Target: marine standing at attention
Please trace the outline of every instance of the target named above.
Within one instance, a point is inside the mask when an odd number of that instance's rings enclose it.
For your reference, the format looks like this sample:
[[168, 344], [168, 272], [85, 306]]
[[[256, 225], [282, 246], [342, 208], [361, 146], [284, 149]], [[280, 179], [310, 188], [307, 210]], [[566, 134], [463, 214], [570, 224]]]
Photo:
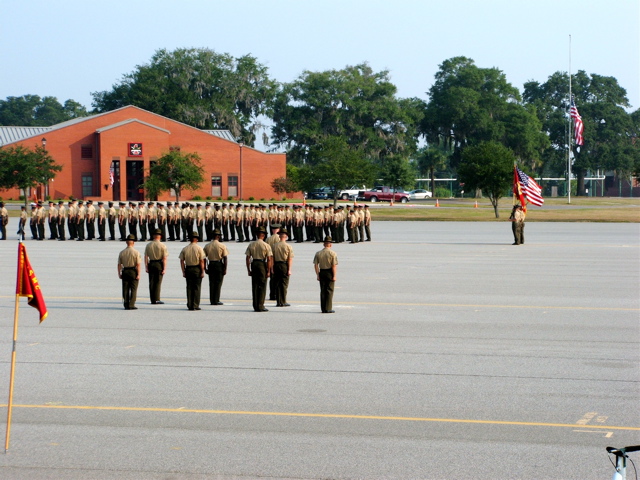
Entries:
[[190, 234], [190, 244], [183, 248], [179, 256], [183, 276], [186, 280], [187, 306], [189, 310], [202, 310], [199, 306], [200, 302], [201, 283], [205, 273], [205, 262], [206, 256], [203, 249], [198, 245], [199, 237], [199, 233], [195, 231]]
[[257, 239], [249, 244], [245, 252], [246, 258], [246, 265], [248, 274], [252, 279], [252, 290], [253, 308], [255, 312], [264, 312], [268, 311], [264, 306], [266, 291], [267, 278], [270, 276], [270, 272], [272, 268], [273, 256], [271, 248], [264, 240], [266, 236], [266, 229], [262, 227], [256, 230]]
[[139, 252], [134, 247], [135, 239], [135, 235], [129, 235], [126, 239], [126, 248], [120, 252], [118, 259], [118, 275], [122, 282], [122, 289], [123, 303], [125, 310], [134, 310], [138, 308], [135, 305], [137, 294], [138, 283], [140, 278], [141, 256]]
[[338, 258], [336, 253], [331, 249], [332, 245], [332, 237], [325, 237], [323, 242], [324, 248], [315, 254], [313, 261], [315, 272], [320, 285], [320, 300], [322, 313], [335, 313], [332, 306], [332, 300], [335, 282], [337, 277], [337, 272]]
[[273, 257], [274, 261], [272, 269], [272, 275], [275, 279], [275, 292], [277, 307], [287, 307], [291, 305], [286, 301], [289, 279], [292, 273], [292, 263], [294, 256], [293, 247], [287, 243], [288, 235], [288, 230], [285, 228], [280, 228], [278, 234], [280, 238], [279, 242], [275, 243], [273, 247]]
[[[0, 230], [2, 237], [0, 240], [7, 240], [6, 227], [8, 224], [8, 220], [9, 218], [7, 209], [4, 207], [4, 203], [0, 201]], [[20, 229], [19, 228], [18, 233], [20, 233], [19, 231]]]
[[212, 241], [203, 248], [208, 261], [206, 270], [209, 276], [209, 282], [210, 304], [218, 306], [223, 304], [220, 300], [221, 287], [225, 276], [227, 272], [228, 258], [228, 249], [221, 241], [222, 232], [217, 228], [212, 231]]
[[163, 277], [166, 271], [166, 267], [168, 255], [168, 250], [165, 244], [161, 242], [162, 233], [160, 229], [156, 229], [153, 233], [151, 242], [146, 245], [145, 252], [145, 269], [149, 276], [149, 284], [150, 300], [151, 304], [164, 304], [160, 299], [161, 295], [161, 286]]
[[515, 205], [512, 210], [510, 220], [512, 223], [512, 230], [514, 237], [514, 241], [513, 245], [519, 245], [524, 244], [524, 230], [525, 214], [523, 210], [521, 205]]

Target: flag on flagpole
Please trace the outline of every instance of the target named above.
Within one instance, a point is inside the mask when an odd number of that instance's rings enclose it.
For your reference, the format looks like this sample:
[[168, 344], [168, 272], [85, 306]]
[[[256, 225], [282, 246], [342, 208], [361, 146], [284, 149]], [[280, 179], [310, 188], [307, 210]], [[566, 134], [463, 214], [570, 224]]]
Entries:
[[38, 281], [30, 264], [27, 254], [25, 245], [20, 241], [18, 255], [18, 267], [16, 289], [16, 295], [21, 296], [28, 297], [28, 304], [38, 310], [40, 315], [40, 323], [48, 316], [47, 308]]
[[583, 133], [584, 127], [582, 119], [575, 104], [575, 102], [572, 98], [570, 109], [570, 116], [574, 122], [574, 130], [575, 142], [577, 146], [583, 145]]
[[109, 173], [110, 185], [114, 185], [115, 180], [114, 169], [115, 168], [110, 168]]
[[542, 188], [536, 183], [534, 179], [530, 177], [516, 167], [514, 167], [514, 192], [519, 198], [524, 209], [526, 210], [524, 199], [537, 206], [542, 206], [544, 202], [542, 195]]

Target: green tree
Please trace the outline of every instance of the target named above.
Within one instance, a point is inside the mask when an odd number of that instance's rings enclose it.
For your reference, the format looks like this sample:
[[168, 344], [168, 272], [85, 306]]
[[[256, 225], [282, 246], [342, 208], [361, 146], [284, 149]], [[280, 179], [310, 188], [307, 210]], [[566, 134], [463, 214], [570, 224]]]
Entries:
[[0, 100], [0, 125], [23, 126], [50, 126], [70, 120], [79, 117], [87, 116], [87, 110], [80, 104], [69, 98], [62, 106], [56, 98], [48, 96], [41, 98], [36, 95], [26, 95], [19, 97], [9, 97], [5, 100]]
[[353, 149], [357, 149], [364, 157], [373, 161], [381, 160], [387, 156], [402, 152], [409, 154], [414, 151], [417, 138], [416, 119], [421, 117], [424, 105], [419, 99], [396, 99], [396, 86], [391, 83], [388, 71], [374, 72], [367, 63], [354, 66], [348, 66], [341, 70], [331, 70], [320, 72], [305, 71], [296, 81], [283, 85], [277, 94], [273, 109], [272, 139], [275, 145], [286, 148], [289, 162], [298, 165], [315, 162], [323, 157], [313, 156], [314, 147], [329, 137], [341, 137]]
[[151, 167], [148, 175], [145, 180], [144, 185], [149, 198], [154, 198], [161, 193], [169, 191], [173, 188], [176, 198], [176, 202], [180, 200], [181, 192], [185, 189], [193, 191], [198, 189], [204, 181], [204, 169], [201, 164], [199, 155], [196, 153], [183, 153], [177, 150], [173, 150], [158, 159]]
[[260, 121], [260, 116], [268, 113], [276, 88], [276, 83], [268, 77], [267, 68], [250, 55], [235, 58], [228, 54], [221, 54], [207, 48], [191, 49], [180, 48], [170, 52], [164, 49], [156, 51], [149, 64], [136, 67], [134, 71], [123, 76], [122, 80], [109, 91], [93, 92], [93, 105], [97, 112], [103, 112], [129, 105], [133, 105], [202, 129], [229, 129], [236, 139], [250, 146], [254, 146], [257, 132], [264, 128]]
[[318, 185], [324, 185], [334, 188], [334, 206], [337, 202], [337, 196], [338, 192], [354, 184], [364, 184], [372, 182], [374, 177], [374, 172], [369, 161], [364, 158], [362, 152], [349, 146], [344, 138], [332, 136], [324, 139], [310, 149], [310, 157], [314, 160], [300, 169], [301, 184], [306, 191]]
[[42, 145], [36, 145], [33, 150], [19, 145], [6, 148], [0, 148], [0, 188], [4, 189], [17, 188], [23, 191], [26, 206], [27, 203], [27, 189], [47, 184], [55, 178], [57, 172], [62, 171], [62, 166], [57, 164]]
[[[614, 77], [606, 77], [595, 74], [588, 75], [583, 71], [578, 71], [572, 78], [572, 91], [584, 125], [584, 144], [578, 148], [572, 140], [572, 172], [576, 175], [578, 183], [577, 190], [578, 195], [585, 195], [585, 177], [589, 172], [594, 173], [599, 169], [613, 170], [627, 176], [632, 168], [637, 150], [634, 146], [634, 120], [625, 110], [629, 105], [625, 89], [620, 86]], [[553, 175], [566, 175], [569, 143], [568, 139], [569, 77], [565, 72], [555, 72], [543, 83], [532, 81], [525, 83], [524, 98], [527, 103], [535, 106], [537, 114], [553, 147], [544, 151], [543, 158], [546, 172]]]
[[395, 156], [386, 160], [380, 170], [380, 174], [379, 175], [385, 185], [389, 186], [394, 191], [400, 188], [406, 188], [415, 185], [416, 171], [414, 166], [410, 164], [407, 157], [401, 156]]
[[436, 171], [447, 169], [450, 153], [446, 146], [426, 146], [419, 150], [417, 158], [417, 165], [421, 178], [425, 172], [429, 174], [431, 181], [431, 188], [434, 199], [436, 197], [435, 172]]
[[515, 154], [510, 149], [499, 143], [490, 141], [466, 148], [462, 155], [462, 160], [458, 168], [459, 180], [465, 185], [465, 189], [479, 189], [488, 196], [494, 209], [495, 217], [499, 219], [498, 204], [499, 200], [512, 184], [514, 167], [516, 159]]
[[455, 57], [443, 62], [435, 76], [435, 81], [429, 91], [429, 98], [420, 129], [430, 145], [437, 144], [444, 141], [452, 152], [452, 167], [457, 166], [466, 147], [488, 141], [499, 142], [511, 148], [522, 162], [529, 165], [535, 165], [548, 142], [533, 108], [522, 106], [519, 91], [508, 82], [503, 72], [496, 68], [481, 68], [475, 65], [474, 61], [466, 57]]

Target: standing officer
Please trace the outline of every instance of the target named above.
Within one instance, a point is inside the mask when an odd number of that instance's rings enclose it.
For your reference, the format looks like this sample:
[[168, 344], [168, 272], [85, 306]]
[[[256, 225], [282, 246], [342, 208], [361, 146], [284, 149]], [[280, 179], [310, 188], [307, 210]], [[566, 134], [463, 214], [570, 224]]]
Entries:
[[220, 229], [213, 229], [212, 234], [213, 240], [204, 247], [204, 251], [207, 257], [208, 263], [207, 268], [207, 272], [209, 276], [209, 285], [210, 301], [211, 305], [224, 305], [220, 300], [220, 294], [223, 281], [227, 271], [228, 249], [224, 244], [220, 242], [222, 235]]
[[57, 224], [58, 232], [58, 241], [65, 241], [65, 225], [67, 217], [67, 211], [62, 200], [58, 201], [58, 226]]
[[[27, 214], [26, 209], [24, 205], [21, 206], [21, 211], [19, 220], [19, 224], [17, 233], [19, 236], [19, 240], [24, 241], [25, 239], [25, 229], [27, 218]], [[4, 239], [7, 237], [3, 238]]]
[[32, 240], [38, 240], [37, 222], [38, 218], [38, 213], [36, 207], [36, 206], [33, 202], [31, 205], [30, 228], [32, 236]]
[[244, 222], [244, 212], [242, 204], [237, 204], [236, 209], [235, 224], [238, 237], [238, 243], [244, 242], [243, 226]]
[[56, 240], [58, 236], [57, 234], [58, 232], [57, 226], [58, 218], [58, 212], [53, 201], [49, 201], [49, 208], [47, 214], [48, 222], [50, 233], [49, 240]]
[[118, 217], [118, 224], [120, 237], [119, 240], [124, 242], [126, 235], [126, 226], [128, 222], [128, 218], [127, 213], [126, 206], [125, 202], [121, 201], [119, 202]]
[[257, 230], [257, 240], [250, 243], [245, 252], [246, 258], [246, 265], [248, 274], [252, 279], [252, 290], [253, 308], [255, 312], [264, 312], [268, 311], [264, 306], [267, 279], [270, 275], [272, 267], [273, 256], [271, 248], [264, 240], [266, 236], [266, 230], [262, 227]]
[[83, 201], [78, 201], [78, 207], [76, 213], [76, 225], [77, 241], [84, 241], [85, 235], [85, 230], [84, 230], [86, 215], [86, 209], [83, 204]]
[[204, 217], [206, 237], [207, 241], [212, 241], [212, 234], [214, 227], [214, 212], [211, 206], [211, 202], [206, 202], [204, 212]]
[[95, 225], [96, 213], [94, 205], [92, 200], [88, 200], [87, 203], [85, 221], [86, 221], [87, 235], [87, 240], [93, 240], [95, 237]]
[[368, 205], [364, 205], [364, 228], [366, 235], [366, 241], [371, 241], [371, 232], [370, 228], [371, 222], [371, 214]]
[[161, 232], [161, 241], [166, 243], [166, 227], [168, 219], [168, 213], [163, 204], [158, 202], [157, 207], [157, 222], [158, 228]]
[[[6, 227], [8, 224], [8, 212], [6, 208], [4, 206], [4, 202], [0, 202], [0, 231], [2, 235], [2, 239], [1, 237], [0, 240], [6, 240], [7, 236], [6, 235]], [[18, 232], [19, 234], [19, 229]]]
[[155, 233], [158, 217], [157, 219], [158, 210], [154, 202], [148, 202], [148, 207], [146, 210], [147, 223], [147, 227], [150, 239], [152, 238], [154, 231]]
[[118, 259], [118, 275], [122, 282], [122, 289], [123, 303], [125, 310], [134, 310], [138, 308], [135, 306], [138, 284], [140, 278], [141, 258], [141, 254], [134, 248], [135, 238], [134, 234], [126, 237], [126, 248], [120, 252]]
[[[271, 247], [272, 252], [275, 245], [280, 241], [279, 232], [282, 227], [280, 224], [272, 224], [271, 227], [273, 234], [266, 239], [266, 243]], [[269, 282], [269, 300], [273, 301], [276, 300], [276, 290], [275, 277], [271, 274]]]
[[277, 307], [287, 307], [291, 305], [286, 301], [289, 279], [292, 273], [292, 263], [294, 256], [293, 248], [287, 243], [288, 233], [287, 228], [281, 228], [278, 233], [279, 237], [279, 242], [275, 243], [273, 247], [273, 257], [274, 263], [272, 269], [272, 276], [275, 280], [275, 292]]
[[44, 240], [45, 236], [45, 222], [46, 214], [44, 209], [41, 203], [38, 203], [37, 210], [37, 224], [38, 236], [38, 240]]
[[338, 258], [336, 253], [331, 249], [332, 245], [332, 237], [325, 237], [323, 242], [324, 248], [315, 254], [313, 261], [315, 272], [320, 285], [320, 300], [322, 313], [336, 313], [332, 308], [332, 302], [334, 287], [337, 276], [337, 272]]
[[[77, 222], [76, 218], [77, 212], [77, 208], [76, 201], [74, 200], [68, 202], [68, 210], [67, 225], [69, 233], [69, 239], [73, 240], [77, 239]], [[124, 240], [124, 235], [121, 239]]]
[[197, 202], [197, 206], [195, 214], [196, 228], [200, 237], [204, 239], [205, 217], [205, 212], [202, 208], [202, 204], [198, 203]]
[[110, 237], [109, 240], [111, 241], [115, 241], [115, 225], [117, 217], [117, 213], [114, 206], [114, 202], [110, 201], [108, 203], [109, 208], [108, 211], [108, 224]]
[[514, 237], [514, 241], [513, 245], [519, 245], [524, 244], [524, 232], [525, 214], [522, 208], [522, 205], [518, 204], [513, 207], [510, 219], [512, 223], [512, 230]]
[[195, 231], [190, 234], [190, 244], [183, 248], [179, 256], [182, 273], [186, 281], [187, 306], [189, 310], [202, 310], [199, 306], [200, 302], [201, 283], [205, 273], [205, 262], [206, 256], [203, 249], [198, 245], [199, 237], [199, 233]]
[[133, 235], [137, 240], [137, 213], [134, 203], [130, 201], [126, 207], [126, 211], [125, 216], [129, 233], [129, 234]]
[[98, 203], [98, 212], [97, 216], [98, 220], [98, 237], [99, 241], [106, 241], [106, 233], [107, 212], [104, 206], [104, 202], [100, 201]]
[[153, 233], [151, 242], [146, 245], [145, 252], [145, 269], [149, 276], [149, 288], [151, 304], [165, 304], [160, 300], [162, 279], [166, 271], [166, 266], [168, 255], [168, 249], [161, 241], [161, 235], [162, 233], [160, 229], [156, 229]]

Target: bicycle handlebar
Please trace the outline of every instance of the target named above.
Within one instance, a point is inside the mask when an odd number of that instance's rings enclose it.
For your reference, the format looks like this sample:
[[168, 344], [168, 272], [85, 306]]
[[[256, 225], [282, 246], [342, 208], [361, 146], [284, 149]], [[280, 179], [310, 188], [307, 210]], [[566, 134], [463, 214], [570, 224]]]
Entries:
[[610, 447], [606, 447], [607, 452], [617, 455], [623, 455], [623, 456], [627, 453], [633, 452], [636, 451], [640, 451], [640, 445], [635, 445], [637, 446], [629, 446], [621, 448]]

